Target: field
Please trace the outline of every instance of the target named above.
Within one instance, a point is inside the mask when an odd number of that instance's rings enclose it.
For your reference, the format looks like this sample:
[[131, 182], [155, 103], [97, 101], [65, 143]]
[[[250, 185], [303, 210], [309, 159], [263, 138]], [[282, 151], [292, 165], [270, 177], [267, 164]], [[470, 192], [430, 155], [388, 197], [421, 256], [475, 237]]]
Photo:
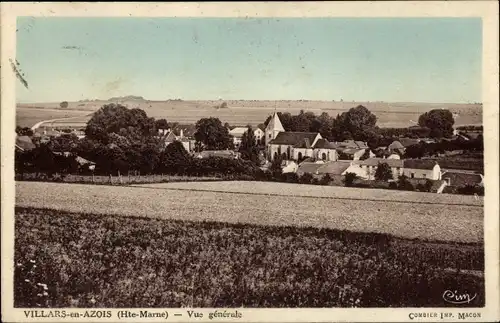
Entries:
[[66, 118], [83, 117], [84, 119], [77, 118], [76, 121], [81, 120], [88, 120], [86, 116], [94, 111], [82, 110], [64, 110], [60, 109], [38, 108], [26, 108], [18, 107], [16, 110], [16, 126], [27, 127], [31, 127], [37, 123], [44, 120], [49, 120], [62, 118]]
[[[275, 111], [285, 111], [297, 115], [301, 109], [319, 114], [326, 112], [334, 116], [360, 104], [364, 105], [378, 117], [378, 125], [382, 127], [407, 127], [413, 125], [412, 121], [417, 121], [420, 114], [435, 108], [446, 108], [457, 114], [456, 125], [482, 124], [482, 106], [478, 104], [443, 104], [419, 103], [354, 102], [310, 101], [260, 101], [254, 100], [226, 101], [228, 109], [215, 109], [214, 106], [219, 105], [222, 101], [179, 101], [173, 100], [165, 101], [129, 100], [121, 102], [130, 108], [137, 107], [143, 109], [150, 117], [165, 118], [169, 121], [184, 124], [192, 124], [201, 118], [210, 116], [220, 118], [222, 122], [227, 122], [233, 126], [250, 124], [255, 126], [264, 122], [268, 115]], [[110, 101], [85, 101], [83, 102], [70, 102], [66, 111], [85, 111], [85, 115], [98, 109]], [[35, 104], [18, 104], [17, 109], [29, 110], [34, 107], [52, 110], [59, 108], [59, 103], [37, 103]], [[66, 121], [59, 121], [53, 124], [60, 127], [69, 126], [83, 126], [89, 119], [88, 116]], [[54, 118], [48, 117], [40, 119], [35, 122]], [[18, 122], [23, 121], [22, 117]]]
[[[151, 307], [423, 307], [485, 306], [483, 246], [428, 243], [398, 239], [387, 235], [365, 234], [322, 229], [180, 221], [111, 216], [100, 214], [88, 214], [17, 207], [15, 222], [15, 247], [14, 306], [19, 307], [94, 307], [98, 308]], [[471, 304], [455, 305], [444, 301], [442, 295], [445, 290], [464, 290], [477, 292], [477, 296]], [[164, 214], [173, 213], [173, 209], [164, 209]], [[67, 197], [73, 193], [68, 188]]]
[[33, 182], [17, 182], [15, 218], [15, 307], [357, 307], [443, 307], [458, 306], [444, 301], [441, 295], [448, 289], [477, 291], [475, 302], [459, 306], [484, 306], [483, 203], [466, 197], [409, 192], [399, 192], [277, 183], [247, 182], [206, 182], [143, 184], [131, 186], [110, 186]]
[[[38, 207], [42, 205], [47, 208], [78, 213], [107, 214], [193, 221], [209, 221], [279, 226], [285, 225], [346, 230], [358, 232], [378, 232], [413, 239], [483, 243], [483, 202], [470, 196], [442, 195], [428, 193], [357, 189], [263, 182], [207, 182], [148, 184], [137, 186], [111, 186], [31, 182], [16, 182], [16, 205], [22, 207]], [[233, 189], [241, 193], [228, 192]]]

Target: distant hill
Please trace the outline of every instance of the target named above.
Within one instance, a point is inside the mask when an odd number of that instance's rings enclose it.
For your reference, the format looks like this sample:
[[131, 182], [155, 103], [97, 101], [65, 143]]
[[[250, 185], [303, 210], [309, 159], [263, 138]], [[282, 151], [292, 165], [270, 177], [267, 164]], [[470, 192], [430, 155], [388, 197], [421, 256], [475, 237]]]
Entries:
[[129, 95], [127, 96], [117, 97], [113, 97], [107, 100], [110, 101], [147, 101], [141, 96], [137, 96]]

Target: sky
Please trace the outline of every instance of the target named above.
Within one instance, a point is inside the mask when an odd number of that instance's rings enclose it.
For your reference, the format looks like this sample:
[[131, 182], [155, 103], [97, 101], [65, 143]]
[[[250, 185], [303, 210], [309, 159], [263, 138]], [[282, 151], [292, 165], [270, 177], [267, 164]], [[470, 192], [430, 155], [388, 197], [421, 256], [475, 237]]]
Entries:
[[54, 102], [90, 99], [105, 99], [116, 96], [135, 95], [151, 100], [181, 99], [186, 100], [210, 100], [214, 99], [237, 100], [321, 100], [458, 103], [481, 102], [482, 26], [480, 18], [186, 18], [153, 18], [123, 17], [117, 18], [19, 17], [17, 23], [17, 60], [28, 85], [28, 90], [18, 81], [16, 85], [17, 102]]

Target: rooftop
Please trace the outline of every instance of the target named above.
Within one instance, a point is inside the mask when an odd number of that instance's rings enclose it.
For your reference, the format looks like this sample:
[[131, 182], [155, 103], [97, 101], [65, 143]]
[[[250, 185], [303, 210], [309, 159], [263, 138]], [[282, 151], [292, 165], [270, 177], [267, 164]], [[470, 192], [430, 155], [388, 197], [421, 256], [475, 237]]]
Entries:
[[304, 143], [304, 139], [308, 139], [311, 145], [318, 134], [319, 133], [303, 132], [281, 132], [279, 133], [278, 133], [277, 137], [270, 142], [270, 144], [283, 145], [295, 145]]

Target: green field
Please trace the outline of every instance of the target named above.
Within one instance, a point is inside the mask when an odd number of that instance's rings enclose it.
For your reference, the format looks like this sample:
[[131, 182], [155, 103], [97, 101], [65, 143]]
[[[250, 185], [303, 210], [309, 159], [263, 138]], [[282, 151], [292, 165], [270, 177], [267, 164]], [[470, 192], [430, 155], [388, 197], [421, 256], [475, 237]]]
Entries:
[[483, 202], [470, 196], [446, 195], [428, 193], [322, 186], [261, 182], [202, 182], [151, 184], [142, 184], [138, 186], [112, 186], [34, 182], [16, 182], [16, 205], [23, 207], [41, 207], [79, 213], [107, 214], [181, 220], [222, 222], [280, 226], [284, 225], [382, 233], [413, 239], [483, 243]]
[[[405, 240], [382, 234], [366, 234], [324, 229], [275, 226], [172, 220], [172, 212], [178, 217], [176, 206], [161, 210], [168, 220], [143, 218], [148, 209], [137, 211], [136, 217], [128, 217], [86, 213], [73, 213], [44, 209], [17, 207], [15, 211], [15, 249], [14, 306], [19, 307], [143, 307], [416, 307], [457, 307], [442, 300], [444, 290], [464, 290], [477, 292], [477, 297], [469, 304], [459, 306], [481, 307], [485, 305], [484, 272], [484, 250], [481, 244], [447, 244]], [[70, 189], [76, 185], [66, 185], [66, 197], [75, 203], [74, 195], [84, 193]], [[93, 201], [82, 198], [79, 202], [81, 209], [94, 209]], [[59, 192], [52, 192], [39, 194], [52, 198]], [[110, 204], [122, 202], [110, 198]], [[109, 197], [105, 191], [98, 193]], [[25, 187], [17, 188], [22, 193]], [[129, 206], [122, 205], [122, 211]], [[228, 203], [223, 200], [215, 203]]]
[[[214, 106], [220, 105], [221, 101], [156, 101], [139, 100], [119, 102], [131, 108], [142, 108], [150, 117], [165, 118], [169, 121], [184, 124], [193, 124], [201, 118], [208, 117], [218, 117], [223, 122], [227, 122], [232, 125], [243, 125], [250, 124], [255, 126], [265, 121], [267, 117], [275, 111], [289, 112], [297, 115], [301, 109], [319, 114], [326, 112], [334, 116], [360, 104], [364, 105], [378, 117], [377, 124], [382, 127], [407, 127], [413, 125], [412, 121], [417, 121], [420, 114], [436, 108], [445, 108], [457, 114], [456, 125], [482, 124], [482, 106], [478, 104], [443, 104], [419, 103], [354, 102], [310, 101], [264, 101], [252, 100], [226, 101], [229, 108], [225, 109], [215, 109]], [[66, 111], [83, 111], [87, 114], [98, 109], [110, 101], [86, 101], [84, 102], [70, 102]], [[40, 107], [48, 109], [55, 109], [59, 107], [59, 103], [39, 103], [35, 104], [18, 104], [18, 109], [29, 109], [33, 107]], [[58, 121], [59, 126], [82, 126], [88, 121], [88, 117], [69, 121], [67, 125], [65, 121]]]

